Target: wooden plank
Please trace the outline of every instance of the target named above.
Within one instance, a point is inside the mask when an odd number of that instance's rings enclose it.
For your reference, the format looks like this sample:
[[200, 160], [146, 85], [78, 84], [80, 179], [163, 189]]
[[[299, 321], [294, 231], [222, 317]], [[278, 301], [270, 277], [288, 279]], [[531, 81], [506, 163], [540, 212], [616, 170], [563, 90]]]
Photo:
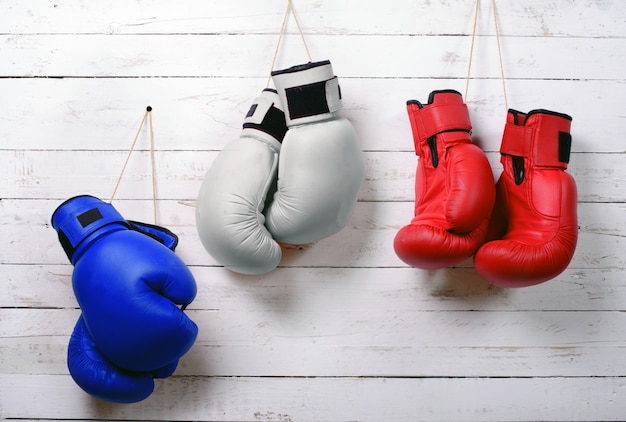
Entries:
[[[350, 268], [367, 267], [407, 267], [397, 256], [393, 249], [393, 239], [400, 228], [409, 223], [413, 213], [413, 204], [409, 202], [357, 202], [353, 216], [345, 228], [338, 233], [314, 244], [296, 248], [284, 248], [280, 266], [299, 268], [324, 267]], [[17, 264], [64, 264], [68, 260], [59, 245], [56, 234], [49, 224], [49, 218], [61, 201], [15, 201], [13, 206], [18, 205], [7, 216], [11, 223], [3, 226], [4, 235], [11, 240], [12, 247], [6, 251], [0, 259], [0, 263]], [[576, 252], [569, 266], [570, 269], [587, 269], [624, 268], [626, 257], [619, 252], [625, 248], [624, 225], [606, 224], [598, 227], [599, 216], [613, 216], [617, 218], [623, 215], [623, 204], [581, 204], [579, 220], [584, 227], [593, 227], [593, 232], [580, 231]], [[201, 266], [211, 266], [220, 265], [202, 247], [195, 226], [195, 210], [193, 202], [177, 201], [161, 201], [158, 205], [159, 221], [177, 234], [180, 241], [176, 252], [188, 265]], [[127, 219], [152, 222], [152, 202], [116, 201], [116, 207]], [[17, 221], [31, 219], [38, 223], [17, 225], [11, 219]], [[469, 260], [460, 267], [471, 267], [473, 263]], [[607, 231], [601, 227], [610, 227]]]
[[[237, 0], [224, 3], [202, 2], [186, 3], [185, 7], [162, 0], [151, 1], [149, 7], [143, 4], [112, 0], [104, 4], [82, 1], [51, 5], [44, 0], [32, 1], [6, 0], [2, 32], [14, 34], [35, 33], [100, 33], [104, 34], [221, 33], [276, 33], [280, 27], [285, 5], [277, 0], [260, 2], [252, 0]], [[427, 34], [471, 34], [474, 2], [416, 2], [408, 0], [396, 0], [391, 3], [382, 3], [376, 0], [344, 0], [340, 2], [301, 1], [296, 6], [305, 34]], [[620, 0], [604, 0], [600, 2], [589, 0], [573, 2], [562, 0], [546, 3], [541, 0], [525, 0], [521, 2], [498, 4], [498, 22], [503, 34], [521, 36], [617, 37], [626, 35], [621, 18], [622, 6]], [[479, 33], [493, 34], [494, 27], [490, 2], [482, 2], [477, 27]], [[288, 29], [291, 34], [297, 31], [294, 22], [290, 19]]]
[[[188, 354], [180, 361], [179, 375], [258, 376], [300, 376], [304, 377], [333, 376], [386, 377], [561, 376], [626, 376], [626, 342], [621, 334], [626, 320], [626, 315], [619, 311], [464, 311], [446, 310], [445, 303], [433, 310], [395, 306], [393, 301], [382, 300], [378, 307], [355, 304], [361, 295], [357, 289], [349, 295], [335, 295], [325, 303], [318, 295], [309, 301], [296, 295], [275, 297], [271, 303], [251, 303], [258, 299], [250, 295], [239, 299], [238, 309], [222, 308], [218, 300], [214, 299], [214, 309], [203, 310], [193, 309], [186, 312], [199, 327], [198, 339]], [[66, 374], [67, 342], [80, 311], [76, 309], [0, 309], [2, 324], [0, 328], [0, 374]]]
[[[76, 151], [38, 150], [0, 150], [0, 161], [8, 164], [0, 168], [0, 197], [16, 199], [52, 199], [63, 200], [76, 195], [88, 193], [106, 200], [110, 198], [127, 156], [127, 151], [111, 151], [89, 150]], [[366, 166], [366, 177], [359, 194], [359, 201], [414, 201], [415, 172], [419, 161], [413, 152], [381, 152], [363, 152]], [[626, 202], [626, 154], [573, 154], [568, 171], [576, 179], [579, 202]], [[195, 201], [207, 171], [218, 152], [214, 151], [155, 151], [157, 198], [164, 200]], [[152, 199], [151, 161], [149, 151], [136, 151], [131, 157], [115, 198], [122, 200]], [[495, 178], [501, 173], [500, 154], [488, 152], [487, 157], [490, 161]]]
[[[276, 35], [166, 34], [142, 35], [58, 34], [17, 35], [0, 35], [0, 44], [5, 46], [0, 57], [0, 77], [232, 77], [265, 77], [269, 74], [276, 41]], [[330, 59], [337, 74], [343, 77], [408, 78], [465, 78], [467, 73], [471, 37], [447, 36], [389, 36], [344, 34], [340, 35], [308, 35], [307, 42], [315, 60]], [[545, 38], [501, 37], [504, 67], [506, 77], [513, 79], [624, 79], [620, 68], [626, 59], [626, 38], [580, 38], [558, 37]], [[495, 37], [479, 37], [475, 45], [472, 66], [472, 77], [500, 79], [501, 75]], [[276, 65], [278, 69], [307, 62], [308, 58], [298, 37], [286, 39]], [[397, 51], [405, 52], [407, 60], [397, 60]], [[597, 67], [599, 62], [603, 63], [602, 70]]]
[[[300, 374], [311, 378], [329, 376], [360, 376], [364, 378], [385, 377], [482, 377], [486, 376], [503, 377], [582, 376], [588, 377], [623, 376], [626, 372], [625, 347], [612, 345], [524, 346], [442, 346], [373, 345], [361, 346], [335, 344], [313, 345], [301, 341], [269, 340], [267, 345], [253, 345], [248, 342], [217, 344], [198, 341], [181, 360], [174, 375], [179, 376], [285, 376], [279, 374]], [[3, 338], [0, 347], [0, 366], [3, 374], [50, 375], [67, 375], [67, 347], [73, 324], [67, 324], [67, 336], [33, 336], [25, 338]]]
[[[11, 107], [5, 107], [0, 118], [0, 149], [33, 150], [129, 150], [147, 105], [152, 105], [156, 149], [164, 151], [177, 150], [220, 150], [229, 141], [239, 136], [243, 118], [255, 96], [266, 86], [267, 78], [168, 78], [0, 79], [0, 89], [6, 97], [12, 99]], [[542, 107], [572, 115], [573, 152], [624, 153], [622, 101], [626, 96], [626, 84], [613, 80], [507, 80], [509, 106], [525, 112]], [[340, 74], [344, 108], [342, 114], [352, 122], [357, 131], [363, 149], [367, 151], [413, 151], [413, 143], [405, 103], [409, 98], [427, 102], [429, 92], [439, 89], [455, 89], [465, 94], [465, 79], [423, 79], [418, 76], [411, 78], [345, 78]], [[499, 151], [506, 113], [500, 80], [472, 80], [467, 99], [472, 121], [474, 142], [490, 153]], [[148, 127], [144, 127], [136, 148], [143, 151], [149, 148]], [[581, 98], [592, 98], [603, 107], [592, 106]]]
[[[298, 346], [324, 349], [337, 347], [361, 349], [439, 347], [508, 348], [565, 347], [592, 346], [611, 348], [624, 348], [626, 341], [620, 334], [626, 319], [622, 311], [528, 311], [524, 312], [510, 311], [467, 312], [441, 309], [437, 312], [414, 309], [396, 310], [384, 305], [377, 309], [344, 309], [340, 306], [331, 306], [351, 299], [336, 295], [326, 308], [301, 300], [293, 307], [294, 301], [283, 300], [279, 306], [247, 309], [244, 301], [238, 310], [223, 309], [191, 310], [186, 313], [201, 327], [197, 344], [211, 347], [234, 346], [282, 351]], [[76, 309], [7, 309], [0, 310], [3, 317], [2, 338], [24, 338], [42, 336], [69, 336], [79, 313]], [[462, 369], [459, 365], [449, 368], [436, 368], [446, 376], [467, 375], [472, 368]], [[293, 366], [294, 373], [281, 373], [281, 367], [273, 368], [275, 375], [315, 375], [310, 368]], [[370, 369], [364, 367], [361, 371], [350, 375], [367, 376]], [[538, 375], [532, 367], [527, 369], [530, 375]], [[507, 372], [493, 375], [508, 376]], [[320, 355], [320, 360], [326, 361], [326, 357]], [[460, 374], [454, 372], [454, 368], [459, 368]]]
[[[245, 310], [258, 311], [275, 306], [282, 309], [294, 297], [307, 299], [302, 305], [316, 306], [341, 301], [341, 307], [356, 310], [383, 308], [401, 311], [502, 311], [621, 311], [626, 300], [626, 284], [621, 269], [569, 269], [549, 282], [525, 289], [499, 289], [483, 281], [472, 268], [454, 268], [438, 271], [422, 271], [410, 268], [280, 268], [266, 275], [256, 277], [240, 275], [218, 267], [191, 266], [198, 285], [198, 295], [188, 309], [205, 309], [232, 310], [242, 309], [241, 301], [245, 302]], [[0, 308], [75, 308], [77, 304], [71, 286], [72, 265], [21, 265], [3, 264], [1, 268], [4, 276], [5, 293], [0, 298]]]
[[79, 390], [68, 376], [42, 375], [12, 375], [3, 377], [0, 387], [0, 402], [4, 418], [101, 419], [135, 419], [137, 414], [146, 419], [221, 421], [347, 421], [388, 420], [413, 422], [420, 421], [517, 421], [520, 414], [527, 420], [583, 421], [620, 420], [626, 412], [626, 381], [621, 377], [541, 378], [462, 378], [458, 379], [436, 378], [228, 378], [176, 377], [157, 381], [156, 392], [143, 402], [122, 406], [93, 400]]

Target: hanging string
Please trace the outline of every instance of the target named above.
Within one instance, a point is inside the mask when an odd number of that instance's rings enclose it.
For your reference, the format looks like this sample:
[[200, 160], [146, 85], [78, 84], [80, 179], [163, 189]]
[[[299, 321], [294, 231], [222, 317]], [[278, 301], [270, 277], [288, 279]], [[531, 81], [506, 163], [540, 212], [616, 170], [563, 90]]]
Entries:
[[[496, 37], [498, 50], [499, 62], [503, 92], [505, 107], [508, 111], [508, 103], [504, 71], [500, 38], [500, 33], [497, 18], [497, 14], [495, 0], [491, 0]], [[471, 42], [467, 75], [466, 80], [465, 97], [467, 101], [471, 72], [471, 68], [473, 60], [473, 55], [478, 16], [479, 6], [480, 0], [476, 0], [475, 5], [475, 9]]]
[[[287, 19], [289, 15], [291, 8], [291, 2], [289, 0], [286, 8], [281, 26], [278, 40], [273, 57], [272, 63], [271, 64], [270, 71], [274, 69], [282, 39], [286, 26]], [[271, 80], [271, 71], [267, 83], [267, 87], [269, 87]]]
[[297, 27], [300, 35], [310, 63], [311, 61], [312, 63], [312, 57], [305, 39], [304, 34], [301, 27], [298, 19], [297, 14], [293, 6], [292, 0], [288, 0], [289, 5]]
[[154, 223], [157, 224], [156, 201], [156, 179], [155, 170], [154, 147], [154, 140], [153, 142], [154, 134], [152, 120], [152, 107], [148, 106], [145, 112], [135, 136], [130, 148], [123, 166], [118, 178], [109, 202], [112, 202], [114, 199], [130, 159], [131, 155], [134, 150], [141, 131], [147, 119], [149, 118], [150, 138], [151, 171], [153, 204], [153, 213]]
[[155, 156], [154, 139], [154, 135], [152, 115], [152, 109], [149, 105], [147, 108], [147, 113], [149, 113], [149, 128], [150, 146], [151, 168], [152, 190], [153, 214], [153, 219], [155, 226], [157, 223], [157, 216], [156, 193], [156, 189]]
[[475, 38], [478, 18], [479, 0], [476, 0], [475, 5], [475, 10], [473, 24], [473, 29], [471, 38], [471, 42], [467, 74], [466, 81], [465, 96], [466, 102], [467, 100], [471, 72], [471, 68], [473, 60], [473, 54], [475, 42]]
[[[312, 57], [304, 36], [304, 34], [300, 25], [297, 15], [293, 6], [292, 0], [288, 0], [288, 2], [280, 29], [279, 37], [278, 40], [273, 57], [271, 65], [270, 70], [274, 69], [279, 51], [283, 35], [285, 34], [287, 20], [290, 13], [293, 15], [295, 21], [306, 52], [308, 58], [310, 63], [312, 61]], [[271, 80], [271, 73], [268, 79], [266, 87], [269, 87]]]
[[496, 7], [495, 0], [491, 0], [493, 13], [493, 17], [495, 26], [496, 37], [498, 49], [499, 61], [503, 91], [505, 106], [505, 108], [508, 112], [508, 103], [506, 87], [502, 55], [502, 51], [500, 39], [500, 33], [498, 23]]

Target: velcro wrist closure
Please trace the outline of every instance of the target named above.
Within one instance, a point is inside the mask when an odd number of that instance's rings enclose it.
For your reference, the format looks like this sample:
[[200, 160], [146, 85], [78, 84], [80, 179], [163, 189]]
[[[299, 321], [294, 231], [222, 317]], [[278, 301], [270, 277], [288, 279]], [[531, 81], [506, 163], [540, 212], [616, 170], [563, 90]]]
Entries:
[[244, 132], [251, 130], [257, 130], [266, 133], [280, 143], [283, 139], [287, 130], [285, 116], [281, 106], [279, 97], [276, 91], [271, 89], [265, 89], [254, 101], [245, 117], [243, 125]]
[[338, 79], [334, 74], [329, 60], [290, 67], [292, 68], [272, 72], [272, 76], [286, 113], [286, 120], [288, 125], [315, 121], [320, 120], [327, 114], [336, 112], [342, 109], [341, 93]]
[[542, 167], [552, 167], [566, 169], [569, 161], [571, 148], [571, 136], [569, 132], [560, 130], [556, 127], [543, 124], [526, 126], [522, 126], [509, 122], [505, 126], [502, 143], [500, 150], [501, 154], [525, 157], [531, 159], [531, 165]]
[[129, 228], [128, 223], [112, 205], [92, 196], [82, 195], [70, 199], [61, 204], [54, 212], [51, 219], [52, 227], [57, 231], [60, 242], [69, 260], [74, 264], [81, 254], [80, 250], [85, 244], [85, 240], [98, 232], [103, 234], [109, 230], [118, 230], [123, 227]]
[[472, 128], [466, 104], [431, 104], [420, 109], [416, 104], [413, 108], [409, 103], [409, 112], [414, 114], [414, 118], [410, 120], [414, 125], [415, 134], [422, 140], [428, 139], [433, 136], [444, 132], [461, 131], [469, 133]]
[[518, 156], [530, 158], [531, 156], [531, 148], [533, 132], [533, 128], [529, 127], [516, 125], [511, 123], [507, 123], [504, 128], [503, 139], [500, 149], [500, 153], [502, 154]]

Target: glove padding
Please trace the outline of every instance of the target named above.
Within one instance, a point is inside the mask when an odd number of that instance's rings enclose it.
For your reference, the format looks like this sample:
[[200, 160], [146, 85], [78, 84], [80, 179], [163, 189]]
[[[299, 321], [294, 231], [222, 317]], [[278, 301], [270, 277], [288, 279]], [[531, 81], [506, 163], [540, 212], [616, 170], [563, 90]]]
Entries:
[[566, 171], [571, 149], [571, 116], [538, 108], [526, 114], [515, 110], [509, 110], [500, 150], [503, 170], [497, 184], [497, 199], [488, 229], [487, 242], [475, 253], [474, 264], [479, 274], [490, 283], [502, 287], [525, 287], [550, 280], [566, 269], [574, 254], [578, 236], [577, 203], [577, 190], [575, 180]]
[[149, 372], [134, 372], [123, 369], [109, 361], [100, 351], [88, 331], [84, 321], [81, 315], [77, 321], [69, 343], [67, 360], [69, 372], [76, 383], [87, 393], [101, 400], [117, 403], [132, 403], [144, 400], [153, 392], [155, 386], [153, 378], [168, 378], [175, 370], [179, 361], [174, 361], [165, 367]]
[[265, 227], [265, 217], [263, 213], [268, 192], [276, 182], [279, 155], [282, 140], [286, 131], [285, 118], [276, 91], [267, 89], [256, 98], [244, 120], [243, 129], [239, 138], [228, 143], [219, 153], [211, 165], [205, 176], [198, 196], [196, 210], [196, 226], [201, 242], [210, 255], [227, 268], [238, 273], [249, 274], [261, 274], [271, 271], [279, 264], [282, 254], [281, 248]]
[[267, 227], [275, 240], [288, 244], [304, 244], [313, 243], [339, 232], [347, 223], [353, 212], [361, 185], [365, 177], [365, 166], [357, 135], [351, 123], [339, 114], [342, 107], [341, 92], [330, 62], [326, 60], [304, 64], [272, 72], [272, 77], [285, 111], [285, 117], [288, 130], [283, 141], [278, 168], [277, 189], [265, 212]]
[[[187, 267], [173, 252], [178, 240], [174, 234], [162, 227], [124, 220], [114, 207], [91, 196], [83, 195], [69, 199], [57, 208], [52, 217], [52, 224], [69, 259], [74, 265], [72, 280], [74, 291], [82, 311], [73, 336], [68, 356], [68, 363], [78, 384], [87, 386], [89, 394], [93, 391], [101, 398], [109, 397], [115, 401], [132, 402], [153, 388], [145, 379], [155, 376], [168, 376], [175, 368], [179, 358], [187, 352], [197, 337], [197, 327], [177, 305], [187, 306], [197, 294], [195, 280]], [[92, 378], [87, 371], [91, 364], [91, 369], [99, 368]]]
[[430, 270], [451, 266], [471, 257], [483, 241], [495, 199], [495, 184], [490, 164], [481, 149], [471, 143], [471, 126], [468, 109], [459, 92], [451, 90], [432, 91], [427, 105], [413, 99], [406, 103], [412, 129], [416, 153], [420, 157], [416, 172], [414, 217], [410, 223], [399, 231], [394, 240], [394, 250], [399, 258], [413, 267]]

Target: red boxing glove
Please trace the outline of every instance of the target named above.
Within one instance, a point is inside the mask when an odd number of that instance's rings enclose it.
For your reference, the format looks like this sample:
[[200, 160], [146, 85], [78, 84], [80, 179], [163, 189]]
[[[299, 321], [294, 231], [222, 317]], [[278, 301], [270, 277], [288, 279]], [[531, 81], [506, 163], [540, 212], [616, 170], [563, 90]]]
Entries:
[[394, 249], [399, 258], [413, 267], [430, 270], [454, 265], [472, 256], [483, 241], [491, 212], [495, 201], [495, 182], [489, 162], [481, 149], [471, 143], [471, 124], [467, 107], [459, 92], [451, 90], [432, 91], [427, 105], [414, 100], [406, 102], [413, 133], [416, 154], [420, 157], [416, 173], [414, 217], [411, 224], [399, 230], [394, 241]]
[[500, 150], [503, 172], [497, 183], [497, 200], [488, 230], [488, 242], [479, 249], [474, 258], [475, 266], [480, 275], [492, 284], [502, 287], [524, 287], [544, 282], [557, 276], [567, 267], [574, 254], [578, 233], [576, 184], [572, 176], [565, 172], [571, 149], [571, 116], [545, 110], [534, 110], [526, 114], [513, 110], [509, 110]]

